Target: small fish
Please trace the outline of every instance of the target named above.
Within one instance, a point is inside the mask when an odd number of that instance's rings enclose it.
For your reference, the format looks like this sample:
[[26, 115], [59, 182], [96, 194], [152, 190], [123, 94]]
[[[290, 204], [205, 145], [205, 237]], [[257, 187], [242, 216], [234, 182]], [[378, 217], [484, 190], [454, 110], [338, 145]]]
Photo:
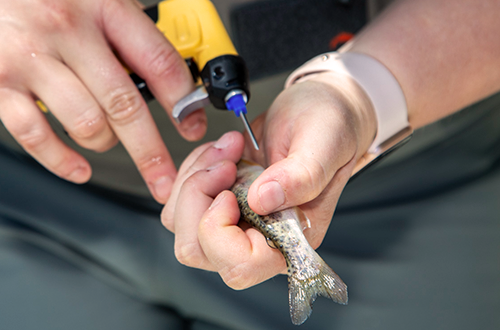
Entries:
[[253, 212], [248, 205], [247, 198], [248, 190], [251, 184], [264, 170], [261, 166], [241, 159], [238, 164], [237, 179], [231, 190], [236, 195], [241, 213], [241, 218], [260, 231], [284, 256], [287, 264], [288, 271], [289, 302], [290, 314], [293, 324], [299, 325], [306, 321], [312, 311], [312, 305], [318, 295], [329, 298], [340, 304], [347, 304], [348, 298], [346, 285], [340, 278], [323, 260], [309, 244], [302, 231], [302, 223], [308, 220], [301, 210], [296, 207], [273, 213], [266, 216], [261, 216]]

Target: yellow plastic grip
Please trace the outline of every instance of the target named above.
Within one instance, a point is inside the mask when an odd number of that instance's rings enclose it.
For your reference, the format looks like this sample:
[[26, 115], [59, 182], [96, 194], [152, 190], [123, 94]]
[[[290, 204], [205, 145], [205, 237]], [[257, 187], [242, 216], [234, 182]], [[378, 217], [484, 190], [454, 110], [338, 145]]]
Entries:
[[156, 25], [161, 32], [165, 35], [170, 42], [177, 50], [183, 58], [193, 58], [199, 69], [201, 71], [208, 61], [222, 55], [238, 55], [234, 46], [214, 6], [210, 0], [167, 0], [158, 3], [158, 18]]

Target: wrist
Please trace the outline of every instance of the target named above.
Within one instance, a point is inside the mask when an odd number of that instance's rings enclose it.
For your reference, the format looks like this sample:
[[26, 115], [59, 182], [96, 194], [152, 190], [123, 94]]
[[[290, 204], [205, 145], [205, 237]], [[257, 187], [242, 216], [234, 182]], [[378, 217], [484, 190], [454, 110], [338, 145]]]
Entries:
[[[293, 84], [312, 79], [316, 79], [324, 73], [328, 72], [343, 76], [350, 77], [364, 91], [370, 102], [375, 115], [377, 128], [375, 136], [367, 151], [360, 157], [354, 170], [353, 175], [365, 167], [407, 141], [411, 135], [412, 131], [408, 121], [408, 114], [405, 97], [399, 84], [390, 71], [382, 64], [368, 55], [347, 52], [343, 53], [331, 52], [315, 57], [293, 72], [286, 81], [285, 88]], [[371, 120], [368, 112], [362, 113], [367, 120]]]
[[368, 150], [375, 138], [377, 130], [377, 118], [372, 104], [368, 96], [362, 88], [356, 82], [352, 77], [335, 72], [327, 71], [318, 74], [310, 78], [310, 81], [315, 81], [327, 85], [332, 93], [332, 96], [343, 101], [345, 111], [349, 112], [349, 115], [346, 115], [346, 121], [354, 134], [356, 141], [356, 151], [354, 157], [356, 161], [364, 155]]

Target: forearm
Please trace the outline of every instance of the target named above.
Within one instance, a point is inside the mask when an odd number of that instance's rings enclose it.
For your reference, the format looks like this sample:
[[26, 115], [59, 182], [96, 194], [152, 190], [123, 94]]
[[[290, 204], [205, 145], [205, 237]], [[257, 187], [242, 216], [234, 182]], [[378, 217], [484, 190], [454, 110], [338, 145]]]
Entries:
[[367, 54], [377, 59], [389, 68], [401, 85], [407, 101], [410, 122], [413, 127], [417, 128], [437, 120], [500, 90], [500, 38], [497, 33], [500, 29], [500, 21], [497, 15], [500, 11], [500, 1], [487, 1], [479, 2], [472, 0], [441, 1], [431, 0], [404, 0], [396, 2], [343, 49]]

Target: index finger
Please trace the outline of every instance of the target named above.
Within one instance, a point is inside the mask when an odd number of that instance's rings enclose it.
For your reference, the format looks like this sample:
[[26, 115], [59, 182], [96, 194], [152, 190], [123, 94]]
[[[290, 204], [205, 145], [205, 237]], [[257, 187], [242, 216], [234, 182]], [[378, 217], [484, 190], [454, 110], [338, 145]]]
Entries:
[[[185, 61], [153, 23], [138, 7], [128, 4], [130, 6], [116, 6], [119, 8], [110, 8], [104, 15], [106, 36], [120, 56], [131, 69], [146, 81], [149, 88], [158, 101], [167, 111], [171, 118], [172, 109], [179, 100], [193, 91], [195, 87], [193, 79]], [[207, 121], [204, 111], [196, 111], [179, 123], [172, 121], [182, 136], [189, 140], [198, 140], [205, 134]]]
[[[193, 83], [184, 62], [147, 16], [131, 1], [109, 1], [103, 3], [102, 12], [96, 14], [102, 21], [102, 27], [89, 26], [84, 34], [78, 31], [77, 39], [74, 32], [59, 36], [66, 46], [59, 49], [62, 59], [78, 76], [96, 99], [107, 115], [107, 119], [116, 135], [127, 150], [140, 172], [152, 194], [158, 202], [165, 203], [168, 198], [176, 172], [175, 166], [144, 100], [122, 65], [110, 49], [109, 41], [126, 62], [143, 63], [136, 66], [146, 72], [155, 71], [162, 62], [164, 73], [170, 71], [177, 74], [161, 76], [172, 87], [169, 92], [174, 95], [173, 100], [193, 88]], [[104, 29], [105, 37], [100, 29]]]

